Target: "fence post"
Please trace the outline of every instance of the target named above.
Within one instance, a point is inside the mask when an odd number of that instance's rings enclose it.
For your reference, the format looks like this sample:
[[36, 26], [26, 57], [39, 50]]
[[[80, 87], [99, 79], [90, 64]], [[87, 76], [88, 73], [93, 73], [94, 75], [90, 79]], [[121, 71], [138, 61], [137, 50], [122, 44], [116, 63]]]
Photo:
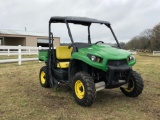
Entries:
[[41, 50], [41, 46], [40, 45], [38, 50]]
[[30, 54], [30, 48], [29, 50], [29, 56]]
[[154, 52], [153, 50], [153, 54], [154, 56]]
[[8, 49], [8, 56], [10, 56], [9, 51], [10, 53], [9, 47]]
[[38, 47], [37, 56], [39, 54], [39, 50], [43, 49], [42, 48], [41, 46]]
[[21, 45], [18, 45], [18, 65], [21, 65]]
[[[38, 51], [37, 51], [39, 55], [39, 50], [41, 50], [42, 49], [40, 45], [38, 48]], [[40, 60], [39, 62], [41, 62]]]

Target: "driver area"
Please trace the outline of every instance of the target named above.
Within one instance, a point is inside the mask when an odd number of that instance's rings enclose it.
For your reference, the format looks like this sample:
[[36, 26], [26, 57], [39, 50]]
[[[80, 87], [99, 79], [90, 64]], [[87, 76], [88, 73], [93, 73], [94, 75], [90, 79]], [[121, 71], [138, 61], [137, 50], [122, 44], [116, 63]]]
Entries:
[[69, 49], [68, 46], [60, 46], [56, 47], [56, 54], [57, 64], [57, 68], [68, 68], [69, 66], [69, 62], [71, 57], [72, 47]]

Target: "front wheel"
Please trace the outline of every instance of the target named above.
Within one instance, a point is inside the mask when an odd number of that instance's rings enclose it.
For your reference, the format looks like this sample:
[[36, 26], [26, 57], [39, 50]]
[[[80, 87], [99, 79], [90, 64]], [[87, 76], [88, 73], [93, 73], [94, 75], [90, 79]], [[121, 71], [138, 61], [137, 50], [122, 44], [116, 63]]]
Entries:
[[144, 86], [142, 77], [135, 71], [132, 71], [131, 75], [129, 79], [129, 81], [127, 87], [120, 87], [120, 88], [123, 94], [124, 93], [126, 96], [131, 97], [136, 97], [140, 95], [142, 93], [143, 89]]
[[94, 81], [92, 77], [88, 74], [84, 72], [78, 72], [78, 74], [77, 72], [73, 78], [72, 85], [73, 95], [76, 101], [79, 105], [86, 106], [90, 106], [92, 105], [94, 100], [96, 96], [96, 91]]

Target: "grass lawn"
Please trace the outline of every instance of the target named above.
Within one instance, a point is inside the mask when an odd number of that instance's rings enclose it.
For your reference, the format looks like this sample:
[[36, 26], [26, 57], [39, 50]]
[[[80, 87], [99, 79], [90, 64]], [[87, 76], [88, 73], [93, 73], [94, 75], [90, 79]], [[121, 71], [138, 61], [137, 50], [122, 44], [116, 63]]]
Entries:
[[[2, 56], [1, 54], [0, 59], [0, 60], [11, 59], [18, 59], [18, 55], [9, 55], [11, 56], [4, 55]], [[23, 55], [21, 56], [23, 60], [23, 58], [36, 58], [38, 56], [36, 55]]]
[[27, 62], [23, 62], [21, 66], [18, 66], [17, 63], [7, 64], [0, 64], [0, 118], [2, 120], [10, 119], [13, 120], [25, 120], [23, 119], [32, 120], [58, 120], [56, 119], [69, 120], [71, 119], [76, 120], [106, 120], [104, 119], [118, 120], [122, 119], [127, 120], [160, 120], [160, 57], [157, 57], [136, 55], [137, 60], [137, 64], [133, 68], [143, 76], [144, 82], [144, 91], [139, 97], [135, 98], [130, 98], [125, 96], [119, 89], [106, 89], [98, 92], [94, 104], [90, 107], [82, 107], [77, 104], [74, 100], [72, 95], [72, 91], [66, 86], [61, 86], [56, 89], [46, 89], [41, 87], [39, 83], [39, 70], [44, 64], [43, 62], [39, 63], [38, 61]]

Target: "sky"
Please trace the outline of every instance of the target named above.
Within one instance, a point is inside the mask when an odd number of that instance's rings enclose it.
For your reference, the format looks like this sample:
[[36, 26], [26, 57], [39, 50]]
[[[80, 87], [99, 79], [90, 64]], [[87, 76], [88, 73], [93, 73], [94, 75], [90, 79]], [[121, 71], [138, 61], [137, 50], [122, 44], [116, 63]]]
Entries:
[[[25, 31], [25, 26], [28, 31], [48, 33], [48, 22], [51, 16], [73, 16], [88, 17], [106, 21], [110, 22], [115, 33], [117, 37], [120, 42], [126, 42], [130, 40], [134, 37], [138, 35], [145, 30], [153, 28], [156, 24], [160, 23], [160, 0], [0, 0], [0, 29], [4, 29], [17, 30]], [[106, 30], [107, 29], [100, 25], [93, 25], [91, 31], [92, 37], [94, 41], [99, 40], [104, 40], [109, 39], [110, 42], [112, 39]], [[54, 36], [59, 37], [63, 41], [68, 41], [69, 39], [67, 31], [66, 26], [61, 24], [52, 25], [53, 31]], [[83, 26], [81, 27], [76, 25], [76, 26], [71, 25], [72, 30], [73, 34], [73, 38], [79, 40], [85, 40], [87, 35], [87, 29]]]

